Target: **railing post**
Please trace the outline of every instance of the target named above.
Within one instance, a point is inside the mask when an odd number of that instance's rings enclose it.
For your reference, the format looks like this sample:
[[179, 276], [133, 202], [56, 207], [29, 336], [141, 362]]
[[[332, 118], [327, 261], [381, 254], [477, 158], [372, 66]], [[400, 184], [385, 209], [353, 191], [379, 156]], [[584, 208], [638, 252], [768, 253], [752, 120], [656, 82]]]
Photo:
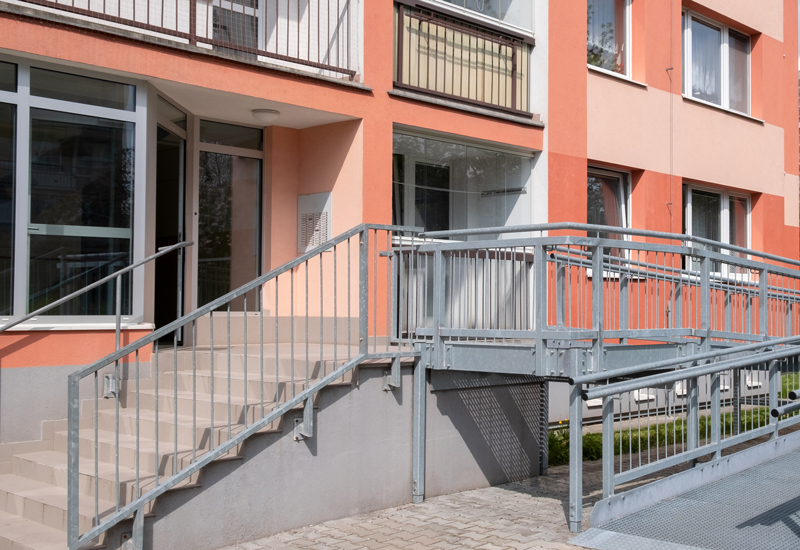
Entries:
[[[687, 381], [687, 445], [689, 451], [699, 448], [699, 386], [697, 378], [690, 378]], [[712, 426], [720, 423], [720, 417], [712, 418]], [[696, 461], [692, 460], [692, 466]]]
[[368, 317], [369, 307], [369, 230], [366, 228], [361, 231], [359, 238], [359, 353], [364, 354], [368, 354], [368, 333], [369, 321]]
[[566, 269], [564, 262], [556, 261], [556, 321], [558, 327], [565, 327], [566, 309], [566, 299], [565, 295], [566, 287], [565, 275]]
[[[592, 329], [597, 332], [597, 336], [593, 339], [591, 352], [593, 356], [592, 363], [592, 368], [593, 372], [602, 372], [602, 366], [604, 342], [603, 335], [604, 302], [603, 287], [603, 260], [604, 248], [601, 246], [592, 248]], [[576, 372], [575, 375], [580, 374]]]
[[68, 481], [67, 486], [68, 490], [67, 529], [69, 548], [73, 550], [77, 548], [77, 543], [79, 536], [79, 461], [80, 397], [78, 378], [71, 376], [68, 379]]
[[429, 365], [430, 353], [426, 351], [421, 358], [416, 359], [414, 367], [413, 428], [412, 457], [413, 482], [412, 493], [412, 502], [417, 503], [424, 501], [425, 489], [425, 464], [426, 442], [426, 410], [427, 388], [427, 374]]
[[440, 249], [434, 250], [433, 303], [433, 342], [434, 346], [433, 353], [433, 363], [432, 368], [445, 368], [445, 357], [444, 342], [441, 335], [441, 330], [444, 325], [446, 301], [445, 291], [446, 287], [446, 271], [443, 251]]
[[569, 463], [570, 467], [569, 500], [569, 526], [570, 532], [577, 533], [581, 532], [582, 514], [582, 423], [583, 411], [582, 388], [581, 384], [570, 385], [569, 408], [570, 413], [569, 424]]
[[545, 476], [548, 474], [549, 460], [549, 382], [543, 381], [540, 386], [540, 434], [539, 457], [539, 476]]
[[602, 421], [602, 468], [603, 490], [603, 499], [608, 498], [614, 494], [614, 474], [615, 465], [614, 446], [615, 442], [614, 437], [614, 396], [607, 396], [603, 398]]
[[[769, 411], [774, 410], [778, 405], [778, 397], [781, 386], [781, 373], [779, 369], [779, 360], [774, 360], [769, 363], [768, 373], [769, 377]], [[778, 435], [777, 425], [780, 419], [769, 415], [770, 423], [774, 425], [775, 429], [770, 436], [771, 439], [776, 439]]]
[[[627, 275], [623, 273], [620, 273], [619, 286], [619, 326], [620, 330], [627, 330], [629, 327], [628, 313], [629, 315], [629, 279]], [[628, 338], [621, 338], [619, 343], [623, 344], [627, 343]]]
[[534, 247], [534, 306], [535, 316], [534, 321], [535, 343], [535, 358], [536, 374], [540, 376], [546, 376], [550, 374], [556, 374], [547, 372], [545, 343], [542, 335], [547, 325], [547, 259], [544, 246], [537, 243]]
[[711, 409], [710, 416], [712, 421], [711, 428], [711, 443], [717, 446], [714, 457], [716, 459], [721, 458], [721, 450], [718, 445], [721, 441], [721, 373], [716, 373], [711, 376]]
[[192, 46], [197, 44], [197, 0], [189, 0], [189, 35], [190, 37], [189, 42]]
[[701, 301], [700, 323], [701, 339], [701, 352], [706, 352], [710, 351], [710, 341], [709, 334], [711, 327], [711, 313], [710, 304], [711, 300], [710, 277], [710, 259], [704, 254], [701, 259], [700, 273], [701, 277], [700, 285]]

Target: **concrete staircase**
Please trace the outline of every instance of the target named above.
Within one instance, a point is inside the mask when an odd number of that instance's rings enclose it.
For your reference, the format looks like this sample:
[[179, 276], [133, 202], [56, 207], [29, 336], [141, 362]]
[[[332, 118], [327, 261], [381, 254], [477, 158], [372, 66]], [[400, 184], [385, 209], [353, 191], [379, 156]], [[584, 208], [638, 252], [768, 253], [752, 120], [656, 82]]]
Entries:
[[[277, 394], [280, 403], [305, 388], [307, 368], [309, 385], [357, 353], [357, 345], [312, 342], [297, 344], [275, 343], [272, 331], [265, 330], [262, 379], [262, 350], [258, 333], [249, 334], [246, 354], [242, 330], [232, 336], [229, 350], [216, 345], [213, 355], [208, 341], [199, 337], [194, 351], [189, 347], [160, 346], [157, 356], [157, 371], [140, 366], [137, 418], [135, 369], [127, 363], [127, 378], [120, 383], [118, 437], [116, 400], [100, 398], [96, 412], [93, 398], [82, 400], [80, 424], [80, 533], [85, 532], [115, 510], [117, 497], [121, 508], [156, 485], [156, 474], [163, 480], [235, 434], [274, 409]], [[0, 550], [64, 550], [67, 546], [67, 420], [44, 422], [41, 441], [0, 445]], [[259, 433], [283, 433], [291, 438], [292, 427], [284, 415]], [[172, 489], [202, 486], [202, 470]], [[352, 370], [331, 385], [346, 386], [357, 383], [357, 369]], [[241, 446], [233, 449], [217, 460], [240, 460]], [[116, 547], [119, 542], [109, 543], [103, 534], [92, 547]], [[145, 511], [155, 515], [157, 499]], [[119, 474], [115, 466], [119, 454]], [[93, 388], [84, 395], [93, 396]], [[99, 499], [95, 511], [95, 493]]]

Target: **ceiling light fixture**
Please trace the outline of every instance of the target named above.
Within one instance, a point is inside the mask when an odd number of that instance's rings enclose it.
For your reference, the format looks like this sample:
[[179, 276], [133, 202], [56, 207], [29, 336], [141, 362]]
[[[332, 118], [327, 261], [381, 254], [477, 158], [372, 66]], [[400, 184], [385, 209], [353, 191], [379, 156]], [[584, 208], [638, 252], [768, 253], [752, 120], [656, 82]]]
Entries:
[[280, 115], [279, 111], [272, 109], [253, 109], [252, 114], [253, 118], [259, 122], [265, 125], [269, 125], [273, 123], [277, 120]]

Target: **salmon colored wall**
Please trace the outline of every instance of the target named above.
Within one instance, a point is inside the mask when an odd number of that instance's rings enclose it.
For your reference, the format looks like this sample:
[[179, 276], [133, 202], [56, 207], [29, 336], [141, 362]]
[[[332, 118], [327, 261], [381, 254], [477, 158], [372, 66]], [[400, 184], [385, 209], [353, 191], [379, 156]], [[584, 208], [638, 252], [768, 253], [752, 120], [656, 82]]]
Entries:
[[[0, 334], [0, 368], [11, 368], [37, 366], [50, 366], [87, 365], [106, 356], [115, 350], [115, 331], [87, 330], [85, 331], [13, 331]], [[121, 334], [121, 345], [125, 346], [150, 333], [150, 330], [124, 330]], [[151, 349], [148, 345], [140, 351], [139, 358], [140, 362], [150, 362]], [[135, 360], [135, 356], [127, 356], [122, 362], [131, 362]]]
[[586, 165], [587, 151], [586, 130], [587, 126], [586, 101], [586, 63], [585, 40], [586, 2], [566, 2], [556, 1], [549, 3], [549, 23], [548, 124], [548, 146], [549, 194], [548, 217], [550, 222], [571, 221], [586, 222]]

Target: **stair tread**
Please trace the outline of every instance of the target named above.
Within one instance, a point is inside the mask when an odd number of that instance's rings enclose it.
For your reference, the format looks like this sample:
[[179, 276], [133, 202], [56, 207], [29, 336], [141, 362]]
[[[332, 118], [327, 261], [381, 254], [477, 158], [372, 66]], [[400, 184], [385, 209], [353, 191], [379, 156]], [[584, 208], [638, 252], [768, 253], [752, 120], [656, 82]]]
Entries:
[[[160, 411], [158, 415], [160, 423], [174, 424], [175, 416], [173, 412], [168, 412]], [[141, 408], [139, 412], [140, 420], [155, 421], [156, 416], [154, 410]], [[189, 427], [193, 425], [193, 417], [188, 415], [178, 414], [177, 417], [179, 426], [185, 426]], [[120, 408], [120, 417], [135, 419], [136, 415], [136, 408]], [[209, 428], [209, 419], [197, 417], [197, 428]], [[215, 415], [215, 429], [223, 426], [227, 427], [227, 419], [225, 416], [224, 423], [218, 424], [224, 420]], [[116, 412], [112, 409], [99, 410], [99, 414], [110, 416], [114, 416]], [[264, 406], [265, 413], [275, 408], [274, 401], [269, 404], [265, 403]], [[261, 402], [255, 402], [248, 399], [248, 406], [260, 406]]]
[[65, 532], [56, 529], [26, 518], [0, 510], [0, 539], [5, 539], [32, 550], [65, 550], [67, 543], [67, 536]]
[[[116, 445], [116, 433], [103, 430], [98, 430], [97, 438], [98, 442], [107, 444]], [[119, 435], [119, 442], [120, 446], [128, 449], [136, 449], [136, 435], [128, 435], [121, 433]], [[155, 452], [155, 439], [143, 437], [139, 437], [139, 449], [143, 452]], [[172, 442], [159, 441], [159, 455], [170, 455], [174, 453]], [[94, 441], [94, 429], [90, 428], [86, 428], [79, 431], [80, 438]], [[192, 451], [190, 446], [178, 444], [178, 453], [183, 453]], [[63, 431], [55, 433], [66, 437], [68, 432]]]
[[[68, 454], [55, 451], [43, 451], [16, 455], [19, 459], [31, 461], [52, 468], [67, 471]], [[114, 464], [102, 461], [97, 463], [99, 479], [112, 482], [116, 482], [116, 473]], [[155, 474], [140, 468], [139, 479], [140, 489], [144, 491], [153, 487], [155, 480]], [[120, 465], [119, 472], [119, 479], [120, 483], [135, 484], [136, 480], [136, 473], [135, 469]], [[81, 460], [79, 466], [80, 474], [94, 478], [94, 460]], [[180, 487], [191, 484], [191, 480], [186, 480], [178, 485]]]
[[[67, 511], [67, 489], [55, 485], [34, 480], [11, 474], [1, 474], [0, 479], [0, 490]], [[94, 517], [94, 500], [87, 498], [79, 499], [79, 514], [85, 517]], [[99, 499], [98, 506], [101, 517], [113, 511], [115, 503]]]

